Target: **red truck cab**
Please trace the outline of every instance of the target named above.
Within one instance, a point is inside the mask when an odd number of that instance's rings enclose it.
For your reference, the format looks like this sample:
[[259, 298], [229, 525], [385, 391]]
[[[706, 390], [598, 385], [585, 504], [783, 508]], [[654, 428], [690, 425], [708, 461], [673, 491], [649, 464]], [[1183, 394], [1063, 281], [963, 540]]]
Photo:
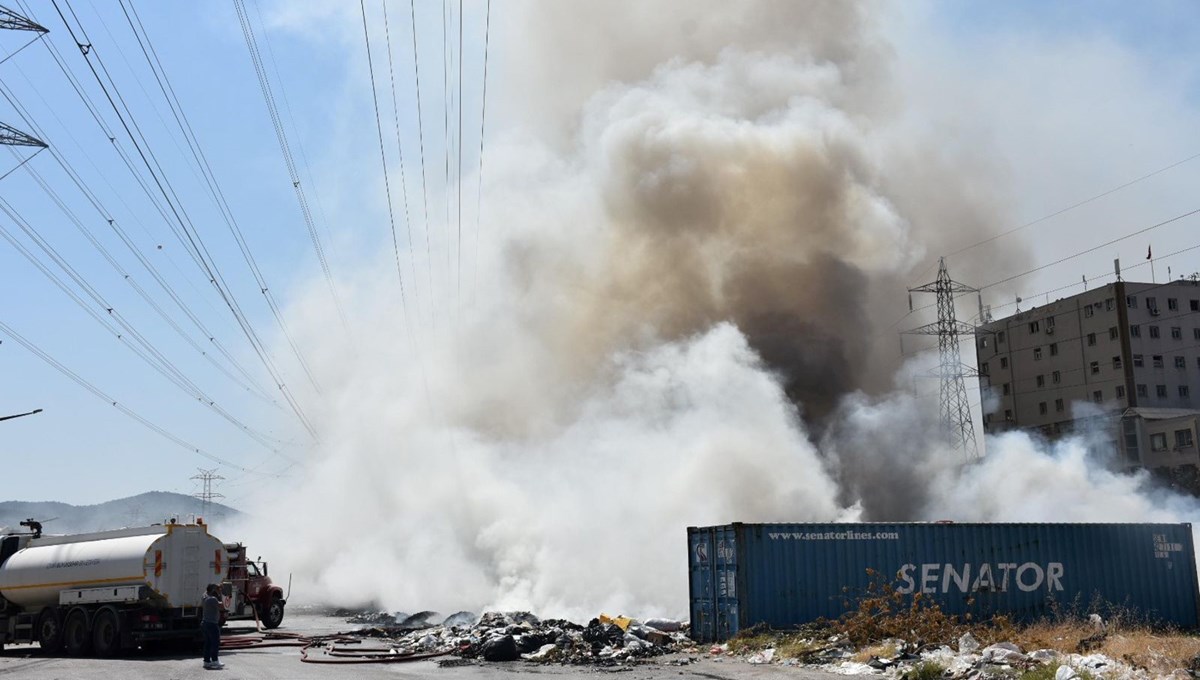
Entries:
[[246, 547], [240, 543], [225, 544], [229, 560], [227, 574], [222, 590], [225, 597], [226, 618], [232, 620], [257, 618], [266, 629], [276, 628], [282, 623], [286, 601], [282, 588], [274, 583], [269, 576], [267, 563], [260, 560], [248, 560]]

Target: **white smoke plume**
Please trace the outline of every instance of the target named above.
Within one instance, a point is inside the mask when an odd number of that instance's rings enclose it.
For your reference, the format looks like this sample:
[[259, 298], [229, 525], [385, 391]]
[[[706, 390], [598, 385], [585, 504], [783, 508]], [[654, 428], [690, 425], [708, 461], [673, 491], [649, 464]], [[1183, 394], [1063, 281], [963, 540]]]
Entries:
[[[407, 310], [400, 307], [390, 251], [342, 282], [358, 302], [350, 311], [358, 342], [351, 350], [332, 332], [338, 318], [317, 285], [293, 302], [325, 394], [311, 405], [323, 439], [292, 479], [264, 495], [247, 538], [297, 577], [298, 599], [405, 609], [529, 608], [543, 615], [589, 617], [602, 610], [674, 615], [687, 613], [685, 527], [726, 522], [951, 519], [1160, 519], [1178, 516], [1179, 506], [1145, 500], [1140, 480], [1096, 470], [1073, 442], [1051, 450], [1019, 435], [992, 441], [984, 464], [962, 469], [936, 436], [934, 421], [915, 397], [891, 391], [899, 365], [893, 327], [907, 286], [932, 277], [927, 256], [1010, 224], [987, 167], [941, 151], [935, 134], [904, 124], [918, 106], [889, 85], [889, 47], [879, 36], [868, 3], [776, 1], [754, 2], [615, 2], [506, 5], [507, 67], [497, 81], [505, 127], [490, 142], [478, 263], [472, 259], [460, 293], [445, 271], [425, 287], [423, 257], [408, 282]], [[997, 243], [971, 273], [984, 279], [1024, 263], [1022, 248]], [[1031, 501], [1006, 506], [1000, 488]]]

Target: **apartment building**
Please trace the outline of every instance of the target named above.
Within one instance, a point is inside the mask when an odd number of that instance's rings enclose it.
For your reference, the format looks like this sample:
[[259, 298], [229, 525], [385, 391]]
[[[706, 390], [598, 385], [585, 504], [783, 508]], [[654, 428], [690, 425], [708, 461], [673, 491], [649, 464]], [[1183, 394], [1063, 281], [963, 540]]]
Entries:
[[[1185, 279], [1162, 284], [1117, 282], [981, 325], [975, 336], [985, 432], [994, 433], [1012, 429], [1035, 429], [1052, 438], [1076, 430], [1084, 419], [1106, 429], [1131, 465], [1165, 466], [1200, 463], [1196, 445], [1195, 417], [1200, 406], [1200, 281]], [[1166, 420], [1189, 432], [1163, 437], [1158, 430]], [[1157, 455], [1171, 450], [1175, 457]]]

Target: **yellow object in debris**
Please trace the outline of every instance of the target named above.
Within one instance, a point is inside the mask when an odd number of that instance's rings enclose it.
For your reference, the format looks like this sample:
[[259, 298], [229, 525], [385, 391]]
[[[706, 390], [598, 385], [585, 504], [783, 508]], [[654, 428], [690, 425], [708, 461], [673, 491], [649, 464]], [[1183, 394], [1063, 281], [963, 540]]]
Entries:
[[601, 614], [598, 619], [601, 624], [612, 624], [618, 626], [623, 631], [627, 631], [633, 620], [624, 616], [611, 617], [606, 614]]

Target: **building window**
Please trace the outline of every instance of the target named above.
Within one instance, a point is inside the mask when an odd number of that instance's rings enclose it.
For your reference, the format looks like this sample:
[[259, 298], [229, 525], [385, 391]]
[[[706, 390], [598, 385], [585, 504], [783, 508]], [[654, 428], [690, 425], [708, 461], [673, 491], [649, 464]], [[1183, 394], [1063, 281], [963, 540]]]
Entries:
[[1152, 450], [1158, 452], [1167, 450], [1167, 441], [1165, 433], [1155, 433], [1150, 436]]
[[1047, 402], [1039, 402], [1039, 414], [1044, 416], [1048, 414]]
[[1140, 337], [1140, 326], [1136, 324], [1132, 324], [1130, 327], [1130, 337]]
[[1102, 390], [1095, 390], [1092, 395], [1094, 403], [1102, 403], [1103, 399], [1102, 394]]
[[1094, 346], [1096, 343], [1096, 333], [1088, 333], [1087, 336], [1087, 346]]
[[1094, 314], [1094, 308], [1089, 304], [1084, 306], [1084, 314], [1085, 318], [1091, 318]]
[[1174, 364], [1176, 368], [1181, 369], [1186, 369], [1186, 358], [1183, 356], [1174, 356]]
[[1010, 384], [1008, 383], [1003, 383], [1002, 388], [1002, 394], [1006, 396], [1010, 394]]
[[1163, 368], [1164, 366], [1163, 355], [1152, 355], [1152, 363], [1154, 368]]
[[1164, 385], [1156, 385], [1156, 396], [1159, 398], [1167, 398], [1167, 387]]
[[1013, 413], [1011, 409], [1006, 409], [1004, 413], [1005, 413], [1005, 420], [1008, 421], [1012, 421], [1013, 419]]
[[1200, 311], [1200, 300], [1192, 299], [1190, 302], [1190, 311]]
[[1114, 326], [1115, 327], [1110, 327], [1109, 332], [1109, 336], [1110, 340], [1118, 340], [1118, 328]]
[[1100, 366], [1098, 361], [1090, 362], [1090, 369], [1092, 374], [1098, 374], [1100, 371]]
[[1040, 328], [1040, 321], [1033, 321], [1029, 323], [1029, 332], [1032, 334], [1039, 332]]
[[987, 339], [986, 337], [981, 337], [979, 343], [979, 347], [982, 348], [987, 348], [988, 344]]
[[1106, 311], [1112, 311], [1115, 303], [1114, 298], [1109, 297], [1105, 301], [1105, 307]]
[[1174, 311], [1178, 309], [1178, 300], [1175, 298], [1167, 298], [1167, 305], [1169, 310]]
[[1002, 345], [1005, 341], [1005, 331], [999, 331], [997, 334], [997, 343]]
[[980, 373], [985, 376], [989, 375], [989, 367], [988, 362], [982, 362], [980, 366]]
[[1193, 436], [1191, 429], [1183, 429], [1174, 431], [1175, 439], [1175, 447], [1178, 449], [1189, 448], [1194, 445]]
[[1178, 389], [1179, 396], [1184, 399], [1190, 398], [1190, 391], [1189, 386], [1185, 385], [1180, 385]]
[[1127, 296], [1127, 305], [1129, 308], [1136, 309], [1137, 307], [1137, 297], [1132, 295]]
[[1181, 327], [1171, 327], [1171, 335], [1172, 339], [1181, 340], [1182, 338], [1182, 331]]
[[1113, 369], [1119, 370], [1122, 366], [1122, 361], [1120, 356], [1113, 356], [1112, 359], [1112, 365]]
[[1125, 387], [1122, 385], [1117, 385], [1115, 388], [1115, 393], [1117, 398], [1122, 399], [1125, 397]]
[[1160, 333], [1158, 325], [1151, 325], [1148, 327], [1149, 331], [1149, 338], [1156, 339], [1160, 337]]
[[1061, 372], [1057, 370], [1052, 372], [1052, 382], [1055, 384], [1059, 384], [1061, 381]]
[[1036, 375], [1036, 386], [1039, 388], [1043, 388], [1045, 384], [1044, 375]]
[[1049, 346], [1049, 350], [1050, 356], [1058, 356], [1058, 347], [1057, 343], [1051, 343]]
[[1200, 328], [1194, 328], [1193, 331], [1194, 339], [1198, 341], [1200, 341]]
[[1064, 412], [1064, 400], [1061, 398], [1055, 400], [1055, 408], [1056, 412]]
[[1145, 306], [1152, 314], [1157, 313], [1157, 307], [1156, 298], [1148, 295], [1145, 299]]
[[1137, 384], [1136, 387], [1136, 393], [1138, 397], [1145, 398], [1148, 396], [1148, 390], [1147, 385], [1143, 384]]
[[1144, 360], [1143, 355], [1139, 354], [1133, 354], [1133, 367], [1144, 367]]
[[1042, 356], [1042, 351], [1040, 347], [1034, 347], [1033, 354], [1034, 360], [1041, 360]]
[[1007, 369], [1008, 367], [1008, 361], [1007, 357], [1001, 357], [1000, 360], [1000, 365], [1001, 369]]

